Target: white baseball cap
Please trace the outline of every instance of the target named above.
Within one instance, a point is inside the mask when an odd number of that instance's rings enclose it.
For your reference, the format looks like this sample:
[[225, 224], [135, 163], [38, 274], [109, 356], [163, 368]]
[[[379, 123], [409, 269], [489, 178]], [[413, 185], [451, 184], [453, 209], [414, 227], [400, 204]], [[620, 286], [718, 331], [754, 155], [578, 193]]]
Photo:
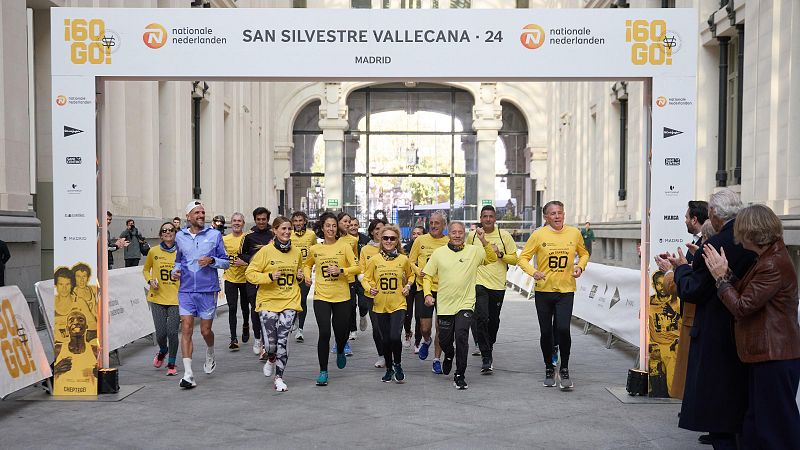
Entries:
[[189, 214], [192, 210], [199, 206], [203, 206], [202, 202], [198, 200], [193, 200], [187, 204], [185, 208], [185, 214]]

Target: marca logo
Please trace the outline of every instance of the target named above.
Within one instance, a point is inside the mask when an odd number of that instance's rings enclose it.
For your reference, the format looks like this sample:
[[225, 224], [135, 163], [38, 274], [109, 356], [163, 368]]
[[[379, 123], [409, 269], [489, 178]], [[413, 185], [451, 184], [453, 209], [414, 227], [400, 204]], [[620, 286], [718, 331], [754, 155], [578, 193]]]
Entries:
[[29, 345], [29, 340], [28, 333], [36, 331], [34, 330], [26, 330], [25, 325], [20, 316], [16, 315], [9, 299], [3, 298], [0, 302], [0, 349], [2, 352], [4, 364], [9, 376], [13, 379], [19, 378], [20, 376], [29, 374], [37, 370]]
[[680, 158], [672, 157], [668, 158], [665, 158], [665, 165], [668, 166], [680, 166]]
[[155, 23], [151, 23], [146, 26], [143, 35], [143, 41], [146, 46], [152, 49], [158, 49], [162, 47], [166, 44], [168, 35], [166, 29], [162, 25]]
[[106, 30], [104, 21], [100, 19], [64, 19], [64, 41], [71, 42], [70, 49], [70, 59], [72, 63], [77, 65], [90, 64], [110, 64], [112, 49], [118, 42], [118, 36], [114, 33]]
[[63, 95], [60, 95], [56, 97], [56, 103], [58, 106], [62, 106], [66, 105], [67, 101], [67, 97]]
[[655, 20], [651, 21], [643, 20], [629, 20], [626, 20], [626, 42], [632, 43], [631, 50], [631, 62], [635, 65], [672, 65], [672, 60], [673, 50], [675, 42], [668, 38], [666, 21], [662, 20]]
[[667, 139], [666, 138], [678, 135], [683, 134], [683, 131], [681, 131], [666, 127], [663, 127], [663, 138]]
[[520, 34], [520, 41], [523, 46], [528, 49], [537, 49], [544, 44], [546, 35], [544, 29], [540, 26], [536, 24], [529, 24], [524, 27], [524, 31]]
[[66, 164], [71, 165], [78, 165], [82, 164], [82, 157], [76, 156], [68, 156], [70, 157], [66, 157]]
[[68, 137], [77, 134], [84, 132], [85, 131], [76, 128], [70, 127], [65, 125], [63, 129], [64, 137]]
[[663, 216], [665, 221], [675, 221], [679, 219], [679, 216], [677, 215], [665, 215]]
[[666, 97], [660, 96], [656, 99], [656, 105], [660, 108], [666, 106], [668, 102]]

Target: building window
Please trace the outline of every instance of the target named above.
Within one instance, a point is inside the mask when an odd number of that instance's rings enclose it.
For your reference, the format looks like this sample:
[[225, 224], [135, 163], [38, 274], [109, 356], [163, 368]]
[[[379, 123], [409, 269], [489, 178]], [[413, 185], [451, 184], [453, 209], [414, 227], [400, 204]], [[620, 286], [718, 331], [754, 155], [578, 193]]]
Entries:
[[516, 0], [516, 8], [524, 9], [528, 9], [530, 7], [529, 2], [529, 0]]
[[307, 8], [307, 0], [293, 0], [292, 5], [293, 8]]
[[450, 8], [456, 8], [467, 9], [471, 8], [471, 0], [450, 0]]
[[739, 57], [740, 45], [739, 38], [731, 38], [728, 48], [727, 98], [726, 118], [727, 128], [726, 139], [726, 165], [727, 179], [730, 180], [729, 184], [736, 185], [740, 184], [741, 172], [740, 164], [741, 162], [741, 137], [740, 120], [741, 108], [739, 96], [739, 89], [740, 77], [742, 77]]
[[371, 0], [351, 0], [351, 8], [358, 9], [370, 9], [371, 7]]

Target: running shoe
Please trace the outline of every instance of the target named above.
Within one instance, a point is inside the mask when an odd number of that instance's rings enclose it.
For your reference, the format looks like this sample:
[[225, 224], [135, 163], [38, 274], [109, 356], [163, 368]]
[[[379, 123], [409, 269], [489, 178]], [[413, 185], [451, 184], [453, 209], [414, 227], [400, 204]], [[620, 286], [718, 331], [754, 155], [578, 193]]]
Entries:
[[288, 387], [285, 383], [280, 377], [276, 377], [274, 381], [274, 386], [276, 391], [280, 392], [284, 392], [288, 391]]
[[443, 374], [442, 364], [440, 360], [436, 359], [434, 359], [432, 365], [432, 372], [436, 374]]
[[418, 342], [414, 344], [414, 354], [419, 354], [420, 348], [420, 343]]
[[339, 369], [343, 369], [345, 368], [347, 363], [347, 359], [344, 353], [338, 353], [336, 362]]
[[191, 389], [197, 386], [196, 382], [194, 380], [193, 376], [189, 376], [188, 379], [185, 375], [181, 380], [179, 384], [179, 387], [186, 389]]
[[367, 320], [366, 316], [361, 316], [360, 318], [359, 327], [361, 331], [366, 331], [367, 329]]
[[357, 339], [357, 335], [356, 331], [351, 331], [349, 335], [349, 340], [355, 340]]
[[473, 356], [481, 356], [481, 352], [479, 348], [477, 347], [476, 346], [471, 354]]
[[568, 368], [561, 368], [559, 372], [559, 385], [560, 389], [565, 390], [573, 389], [574, 385], [570, 379], [569, 372]]
[[374, 365], [375, 368], [384, 368], [386, 367], [385, 360], [384, 358], [381, 358], [377, 360]]
[[249, 340], [250, 333], [249, 332], [249, 326], [246, 322], [242, 328], [242, 335], [241, 342], [246, 344]]
[[204, 371], [206, 374], [210, 374], [214, 371], [216, 367], [215, 356], [213, 353], [207, 351], [206, 358], [206, 360], [204, 364]]
[[468, 389], [468, 385], [465, 380], [464, 375], [455, 375], [453, 384], [456, 389], [460, 390], [464, 390]]
[[276, 361], [274, 355], [271, 359], [268, 359], [264, 365], [263, 369], [263, 373], [265, 377], [270, 377], [274, 373], [274, 369], [276, 364]]
[[153, 362], [153, 366], [156, 368], [161, 368], [163, 364], [166, 354], [161, 352], [158, 352], [154, 358]]
[[167, 369], [166, 375], [169, 376], [176, 376], [177, 374], [177, 370], [175, 364], [168, 364]]
[[426, 360], [428, 356], [429, 352], [429, 347], [431, 343], [430, 341], [426, 341], [421, 344], [419, 348], [418, 355], [421, 360]]
[[235, 338], [232, 338], [229, 345], [229, 349], [232, 351], [238, 351], [239, 349], [239, 344], [238, 339], [234, 337]]
[[269, 358], [269, 356], [263, 347], [259, 356], [259, 360], [262, 361], [267, 361]]
[[441, 372], [440, 373], [447, 375], [451, 372], [453, 363], [453, 359], [451, 358], [445, 358], [443, 363]]
[[386, 371], [384, 375], [381, 379], [382, 382], [388, 383], [392, 381], [394, 377], [394, 371], [391, 369], [386, 369]]
[[344, 354], [347, 356], [353, 356], [353, 351], [352, 351], [350, 346], [349, 343], [345, 343], [344, 350]]
[[320, 371], [320, 372], [316, 381], [316, 385], [319, 386], [327, 386], [328, 384], [328, 372], [326, 371]]
[[559, 357], [559, 346], [557, 345], [553, 347], [552, 363], [553, 367], [558, 365]]
[[303, 330], [302, 329], [298, 329], [295, 336], [296, 342], [297, 342], [301, 343], [304, 342]]
[[253, 349], [253, 353], [256, 355], [260, 355], [263, 349], [262, 344], [260, 339], [254, 338], [254, 341], [252, 349]]
[[482, 359], [482, 361], [481, 374], [486, 375], [491, 375], [493, 372], [492, 360], [491, 357], [485, 356]]
[[405, 376], [402, 368], [400, 364], [394, 364], [394, 378], [395, 382], [399, 384], [403, 384], [405, 381]]
[[547, 367], [546, 370], [545, 379], [543, 383], [543, 386], [548, 387], [554, 387], [556, 383], [555, 380], [555, 367]]
[[403, 347], [406, 348], [410, 348], [412, 343], [413, 334], [409, 333], [407, 333], [405, 334], [405, 338], [403, 341]]

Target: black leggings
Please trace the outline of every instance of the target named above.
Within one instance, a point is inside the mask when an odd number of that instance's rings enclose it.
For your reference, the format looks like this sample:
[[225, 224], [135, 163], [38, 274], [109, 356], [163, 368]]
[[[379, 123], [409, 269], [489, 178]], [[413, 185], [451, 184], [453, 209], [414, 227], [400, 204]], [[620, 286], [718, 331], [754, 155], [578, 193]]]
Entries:
[[[417, 292], [416, 283], [413, 283], [410, 291], [408, 296], [406, 296], [406, 315], [404, 321], [404, 327], [406, 334], [411, 334], [411, 324], [414, 317], [414, 308], [416, 293]], [[417, 319], [415, 322], [414, 336], [415, 334], [415, 343], [419, 343], [421, 337], [419, 321]]]
[[403, 328], [403, 324], [406, 314], [405, 310], [399, 310], [391, 313], [375, 313], [382, 337], [383, 355], [387, 370], [392, 368], [392, 364], [401, 364], [402, 344], [401, 335]]
[[[250, 316], [252, 325], [253, 334], [255, 339], [261, 339], [261, 321], [258, 313], [255, 308], [258, 288], [259, 287], [248, 282], [246, 283], [247, 301], [246, 303], [242, 303], [242, 313], [243, 317]], [[243, 325], [247, 323], [246, 319]]]
[[349, 332], [355, 332], [358, 330], [357, 323], [357, 311], [358, 297], [356, 287], [356, 282], [349, 284], [350, 293], [351, 297], [350, 296], [349, 304], [351, 308], [351, 313], [349, 319]]
[[337, 353], [343, 353], [345, 344], [347, 343], [349, 330], [349, 324], [351, 313], [351, 306], [349, 301], [339, 302], [333, 303], [315, 299], [314, 302], [314, 311], [319, 331], [319, 336], [317, 349], [320, 368], [321, 371], [327, 371], [329, 348], [332, 327], [335, 340]]
[[571, 347], [570, 324], [574, 300], [574, 293], [540, 292], [536, 292], [535, 303], [541, 333], [540, 342], [541, 349], [546, 367], [552, 367], [553, 344], [553, 316], [555, 316], [556, 329], [555, 333], [557, 334], [562, 368], [568, 368]]
[[248, 283], [235, 283], [225, 280], [224, 287], [225, 295], [229, 310], [228, 316], [231, 340], [237, 337], [237, 317], [238, 303], [241, 303], [243, 322], [246, 325], [248, 319], [246, 314], [249, 312], [249, 305], [247, 297], [246, 284]]
[[303, 329], [305, 321], [307, 314], [307, 298], [310, 290], [310, 286], [308, 286], [303, 282], [300, 283], [301, 297], [301, 303], [302, 311], [298, 315], [299, 329]]

